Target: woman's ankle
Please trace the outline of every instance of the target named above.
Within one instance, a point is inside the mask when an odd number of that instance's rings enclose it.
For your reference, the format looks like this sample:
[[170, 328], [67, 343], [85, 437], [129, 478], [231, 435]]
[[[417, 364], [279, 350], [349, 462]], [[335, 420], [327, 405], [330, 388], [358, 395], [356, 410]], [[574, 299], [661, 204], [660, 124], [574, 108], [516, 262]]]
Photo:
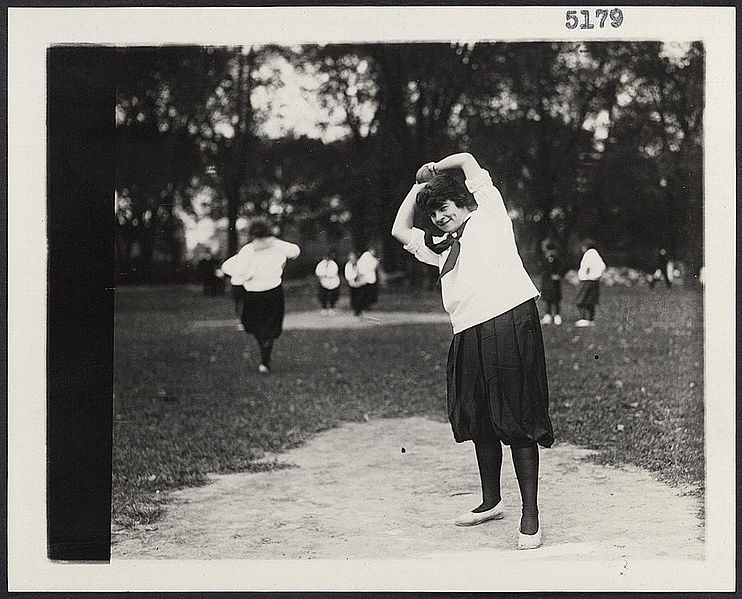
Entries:
[[500, 503], [501, 498], [497, 497], [495, 498], [491, 498], [483, 499], [482, 503], [478, 507], [473, 509], [471, 512], [478, 513], [492, 509]]
[[523, 509], [520, 524], [520, 533], [531, 535], [538, 532], [540, 524], [539, 519], [538, 509], [529, 509], [527, 510]]

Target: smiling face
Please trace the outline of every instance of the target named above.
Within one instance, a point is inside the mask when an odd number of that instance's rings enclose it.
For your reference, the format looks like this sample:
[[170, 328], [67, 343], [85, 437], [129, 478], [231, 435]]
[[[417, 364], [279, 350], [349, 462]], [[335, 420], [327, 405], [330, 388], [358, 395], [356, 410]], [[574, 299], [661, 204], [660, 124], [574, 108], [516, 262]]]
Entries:
[[425, 185], [418, 193], [416, 199], [416, 206], [423, 214], [427, 215], [440, 231], [447, 233], [453, 232], [460, 228], [472, 210], [476, 210], [477, 205], [473, 197], [468, 191], [464, 183], [445, 173], [437, 175]]
[[445, 233], [450, 233], [459, 229], [466, 219], [471, 210], [464, 206], [458, 206], [450, 200], [446, 200], [436, 208], [429, 214], [432, 222]]

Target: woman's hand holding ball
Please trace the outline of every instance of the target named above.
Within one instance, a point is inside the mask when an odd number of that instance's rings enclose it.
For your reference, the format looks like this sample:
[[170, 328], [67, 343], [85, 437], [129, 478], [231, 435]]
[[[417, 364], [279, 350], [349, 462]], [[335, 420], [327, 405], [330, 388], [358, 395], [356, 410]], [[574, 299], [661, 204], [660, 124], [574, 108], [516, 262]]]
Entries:
[[437, 173], [435, 169], [435, 162], [430, 162], [425, 164], [419, 168], [416, 174], [416, 183], [421, 184], [426, 183], [432, 179]]

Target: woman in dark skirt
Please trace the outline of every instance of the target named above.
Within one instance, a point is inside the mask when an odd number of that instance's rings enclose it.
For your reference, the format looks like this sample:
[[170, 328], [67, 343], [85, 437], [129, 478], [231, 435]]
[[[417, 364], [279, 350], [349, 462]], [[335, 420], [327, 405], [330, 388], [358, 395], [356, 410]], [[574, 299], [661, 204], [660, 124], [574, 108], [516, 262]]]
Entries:
[[222, 265], [222, 271], [231, 277], [243, 282], [244, 292], [242, 302], [240, 319], [246, 333], [255, 337], [260, 350], [259, 372], [267, 374], [270, 370], [271, 357], [274, 341], [281, 335], [285, 308], [282, 281], [283, 270], [288, 259], [294, 259], [299, 256], [300, 248], [296, 245], [273, 237], [270, 223], [259, 219], [252, 223], [249, 229], [251, 241]]
[[575, 326], [580, 327], [595, 326], [595, 308], [599, 301], [600, 289], [600, 280], [606, 269], [606, 265], [595, 247], [595, 242], [589, 239], [584, 241], [581, 247], [583, 254], [578, 271], [579, 287], [575, 300], [576, 305], [580, 311], [580, 319], [575, 322]]
[[[510, 446], [522, 501], [518, 540], [518, 549], [532, 549], [542, 546], [542, 536], [537, 503], [539, 458], [538, 445], [549, 448], [555, 440], [548, 410], [549, 397], [543, 342], [535, 299], [539, 295], [523, 266], [516, 246], [511, 222], [499, 191], [495, 188], [489, 175], [469, 153], [453, 155], [421, 167], [414, 185], [398, 210], [391, 233], [419, 260], [438, 267], [444, 306], [451, 317], [454, 335], [448, 354], [447, 379], [447, 406], [454, 437], [457, 442], [473, 440], [482, 484], [482, 504], [456, 519], [456, 525], [469, 526], [504, 517], [504, 508], [500, 491], [500, 476], [503, 443]], [[415, 209], [421, 209], [446, 236], [441, 239], [412, 226]], [[464, 184], [443, 171], [461, 168], [466, 178]]]
[[241, 320], [242, 313], [245, 294], [244, 282], [240, 279], [239, 275], [230, 276], [231, 295], [233, 302], [235, 314], [238, 319]]
[[315, 275], [317, 278], [317, 283], [318, 297], [323, 315], [333, 315], [335, 312], [335, 307], [339, 297], [341, 280], [339, 274], [339, 267], [335, 259], [336, 255], [334, 249], [329, 248], [322, 260], [318, 263], [315, 269]]
[[352, 250], [348, 255], [347, 261], [344, 268], [344, 274], [350, 290], [350, 305], [354, 316], [361, 317], [363, 311], [366, 307], [366, 284], [358, 266], [358, 254]]
[[542, 324], [549, 324], [562, 325], [562, 320], [560, 310], [560, 306], [562, 298], [562, 292], [561, 288], [564, 271], [563, 262], [559, 256], [555, 248], [546, 246], [544, 252], [542, 263], [541, 292], [541, 298], [546, 305], [546, 312], [541, 321]]

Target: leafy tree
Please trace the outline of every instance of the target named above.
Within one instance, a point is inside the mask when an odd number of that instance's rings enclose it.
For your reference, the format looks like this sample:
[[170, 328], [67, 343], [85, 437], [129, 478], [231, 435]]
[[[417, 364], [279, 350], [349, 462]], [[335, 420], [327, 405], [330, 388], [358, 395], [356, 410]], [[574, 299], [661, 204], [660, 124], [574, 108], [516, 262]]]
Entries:
[[[148, 278], [156, 242], [167, 248], [170, 259], [177, 265], [181, 254], [177, 236], [177, 223], [172, 214], [172, 208], [192, 174], [200, 168], [200, 155], [190, 138], [182, 132], [160, 131], [145, 123], [137, 123], [131, 126], [118, 129], [116, 139], [116, 186], [121, 194], [117, 203], [117, 217], [119, 242], [117, 246], [122, 263], [138, 269], [141, 276]], [[133, 264], [131, 253], [136, 246], [141, 254]]]
[[702, 251], [703, 199], [703, 108], [704, 54], [702, 45], [696, 41], [681, 53], [671, 56], [662, 51], [666, 49], [655, 45], [654, 50], [640, 61], [637, 70], [638, 76], [635, 109], [644, 113], [645, 121], [651, 124], [642, 132], [641, 153], [656, 162], [664, 204], [666, 232], [658, 241], [675, 256], [693, 263], [695, 270], [699, 268]]
[[118, 50], [116, 66], [118, 73], [116, 116], [117, 122], [116, 144], [117, 234], [117, 255], [121, 271], [150, 278], [154, 252], [158, 246], [166, 248], [170, 259], [176, 266], [182, 254], [182, 242], [177, 220], [173, 214], [173, 207], [185, 197], [193, 179], [203, 173], [204, 163], [198, 139], [193, 135], [209, 94], [208, 80], [220, 67], [217, 57], [207, 50], [194, 47], [168, 47], [164, 48], [123, 48]]
[[[287, 47], [173, 48], [127, 50], [117, 110], [123, 150], [134, 157], [120, 171], [120, 188], [126, 181], [128, 208], [141, 215], [173, 204], [194, 181], [205, 182], [219, 191], [212, 213], [230, 217], [230, 251], [237, 250], [236, 218], [266, 213], [278, 222], [296, 225], [308, 234], [322, 231], [339, 237], [347, 226], [358, 247], [373, 242], [384, 244], [385, 267], [394, 269], [408, 260], [387, 234], [395, 211], [419, 163], [454, 151], [471, 150], [494, 175], [505, 196], [527, 258], [534, 258], [543, 239], [550, 236], [567, 251], [577, 238], [590, 234], [614, 249], [613, 260], [634, 262], [660, 244], [688, 261], [701, 254], [702, 176], [703, 47], [696, 43], [680, 48], [655, 42], [547, 43], [497, 43], [361, 44]], [[286, 60], [317, 82], [303, 93], [316, 96], [325, 115], [318, 115], [313, 139], [287, 132], [280, 140], [267, 139], [264, 128], [279, 112], [272, 98], [285, 81], [280, 61]]]

